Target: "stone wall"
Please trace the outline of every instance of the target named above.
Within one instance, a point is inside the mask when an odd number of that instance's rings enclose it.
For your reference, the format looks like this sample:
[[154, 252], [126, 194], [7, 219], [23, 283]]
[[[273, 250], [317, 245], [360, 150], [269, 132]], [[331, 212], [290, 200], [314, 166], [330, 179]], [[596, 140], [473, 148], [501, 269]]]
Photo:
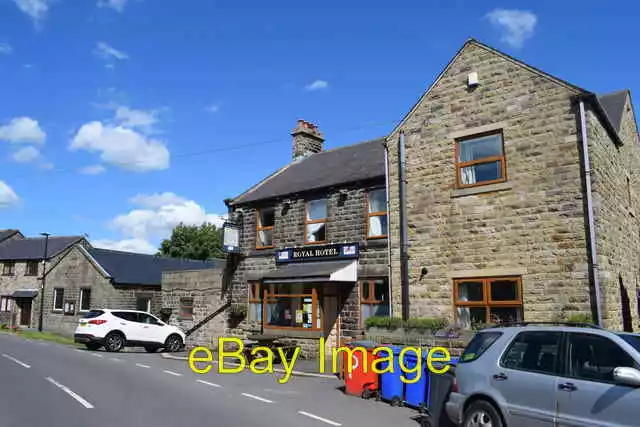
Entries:
[[[287, 199], [288, 209], [284, 209], [283, 200], [272, 201], [264, 206], [275, 206], [274, 249], [256, 250], [256, 209], [261, 206], [241, 206], [235, 208], [242, 211], [242, 229], [240, 261], [231, 278], [231, 295], [234, 302], [247, 305], [249, 280], [259, 280], [266, 273], [276, 269], [275, 260], [275, 251], [284, 248], [304, 245], [304, 236], [305, 200], [326, 196], [328, 200], [327, 240], [332, 243], [356, 242], [360, 244], [360, 255], [358, 271], [358, 278], [388, 277], [387, 240], [367, 240], [365, 232], [366, 194], [367, 189], [384, 187], [384, 177], [376, 181], [342, 188], [344, 195], [341, 200], [338, 189], [331, 190], [328, 194], [309, 194], [308, 198], [296, 197]], [[359, 286], [351, 286], [345, 290], [341, 312], [341, 338], [359, 336], [362, 332], [360, 321]], [[229, 326], [228, 334], [244, 336], [250, 333], [260, 331], [260, 326], [245, 319]], [[318, 355], [318, 339], [295, 338], [303, 348], [303, 353], [307, 356]]]
[[[453, 320], [453, 278], [516, 275], [522, 276], [525, 320], [549, 321], [572, 313], [589, 312], [589, 269], [583, 206], [583, 192], [575, 106], [571, 99], [577, 90], [472, 41], [466, 44], [447, 69], [408, 115], [400, 128], [405, 131], [406, 149], [407, 208], [409, 242], [410, 315], [414, 317], [445, 317]], [[455, 139], [497, 129], [503, 131], [507, 182], [461, 190], [456, 190]], [[398, 192], [398, 131], [389, 136], [390, 155], [391, 223], [394, 302], [400, 304]], [[478, 72], [479, 86], [468, 89], [467, 77], [470, 72]], [[423, 267], [427, 269], [427, 275], [420, 274]]]
[[[164, 272], [162, 278], [162, 307], [171, 309], [170, 324], [177, 326], [186, 332], [220, 307], [225, 303], [222, 293], [222, 269], [208, 269], [206, 270]], [[219, 336], [224, 336], [227, 324], [226, 322], [229, 313], [223, 312], [208, 322], [187, 338], [186, 346], [205, 346], [211, 348], [217, 348], [217, 340]], [[193, 298], [193, 318], [180, 317], [181, 298]]]
[[[156, 315], [160, 310], [162, 303], [160, 286], [115, 286], [111, 284], [110, 280], [101, 273], [78, 248], [74, 247], [51, 269], [47, 275], [44, 304], [44, 316], [43, 325], [44, 329], [68, 335], [73, 335], [79, 319], [85, 314], [80, 309], [80, 289], [85, 288], [91, 289], [90, 308], [127, 309], [136, 309], [136, 297], [151, 297], [151, 312]], [[76, 311], [74, 315], [66, 315], [53, 309], [53, 294], [55, 288], [64, 288], [64, 300], [74, 300], [76, 305]], [[38, 314], [39, 302], [34, 305], [34, 315]]]
[[[600, 287], [602, 296], [602, 316], [606, 327], [623, 330], [622, 306], [627, 306], [632, 320], [632, 326], [635, 330], [640, 327], [638, 316], [637, 297], [640, 269], [640, 227], [637, 216], [640, 212], [640, 176], [638, 171], [640, 166], [640, 145], [629, 98], [622, 119], [620, 135], [623, 142], [623, 146], [617, 146], [605, 130], [602, 124], [592, 111], [588, 111], [588, 136], [592, 174], [593, 199]], [[628, 297], [628, 302], [622, 303]]]

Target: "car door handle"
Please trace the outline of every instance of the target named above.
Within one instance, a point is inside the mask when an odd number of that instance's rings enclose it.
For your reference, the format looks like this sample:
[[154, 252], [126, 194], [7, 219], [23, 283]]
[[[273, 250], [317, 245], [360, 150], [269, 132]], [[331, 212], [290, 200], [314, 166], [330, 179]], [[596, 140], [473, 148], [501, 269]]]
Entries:
[[126, 325], [126, 323], [121, 322], [120, 325]]
[[501, 372], [501, 373], [493, 375], [493, 379], [497, 381], [504, 381], [508, 379], [507, 375]]
[[149, 326], [143, 326], [144, 330], [145, 329], [149, 328]]
[[571, 392], [577, 390], [577, 387], [572, 383], [568, 382], [566, 383], [562, 383], [558, 385], [558, 389], [562, 391], [566, 391]]

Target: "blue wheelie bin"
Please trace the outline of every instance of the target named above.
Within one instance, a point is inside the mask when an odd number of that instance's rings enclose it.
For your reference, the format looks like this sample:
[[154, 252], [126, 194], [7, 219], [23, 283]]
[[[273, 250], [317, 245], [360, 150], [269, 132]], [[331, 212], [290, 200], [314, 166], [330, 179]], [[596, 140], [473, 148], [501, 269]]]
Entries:
[[[381, 391], [380, 398], [388, 402], [393, 406], [399, 406], [403, 401], [403, 393], [404, 385], [401, 379], [402, 372], [401, 371], [399, 361], [399, 355], [402, 348], [395, 346], [388, 346], [393, 355], [393, 372], [385, 372], [380, 375], [380, 381]], [[383, 371], [387, 369], [389, 364], [388, 362], [380, 362], [377, 367]]]
[[[423, 408], [426, 404], [428, 393], [429, 377], [426, 365], [426, 350], [423, 350], [421, 360], [422, 368], [419, 372], [403, 373], [407, 381], [408, 380], [414, 380], [419, 375], [420, 377], [418, 381], [413, 383], [406, 383], [405, 388], [404, 401], [407, 406], [419, 409]], [[418, 359], [416, 353], [412, 351], [410, 352], [406, 352], [404, 356], [404, 364], [407, 370], [414, 370], [418, 363]]]

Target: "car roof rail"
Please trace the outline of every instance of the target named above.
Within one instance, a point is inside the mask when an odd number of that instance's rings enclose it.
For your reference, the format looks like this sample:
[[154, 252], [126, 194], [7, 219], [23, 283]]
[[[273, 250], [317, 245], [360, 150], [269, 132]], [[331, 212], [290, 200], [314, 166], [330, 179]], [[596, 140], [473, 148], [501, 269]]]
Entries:
[[597, 329], [601, 329], [600, 327], [594, 324], [579, 322], [558, 321], [544, 322], [535, 322], [517, 322], [503, 323], [490, 326], [489, 328], [517, 327], [522, 326], [561, 326], [580, 327]]

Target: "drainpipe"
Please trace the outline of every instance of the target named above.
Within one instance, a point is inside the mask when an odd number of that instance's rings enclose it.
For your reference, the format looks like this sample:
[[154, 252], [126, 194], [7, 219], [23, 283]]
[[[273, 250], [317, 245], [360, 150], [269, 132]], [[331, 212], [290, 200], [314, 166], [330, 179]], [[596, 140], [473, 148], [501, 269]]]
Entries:
[[581, 135], [581, 139], [584, 162], [584, 173], [586, 185], [587, 210], [588, 222], [588, 227], [590, 250], [591, 266], [593, 278], [593, 283], [595, 296], [596, 316], [597, 325], [602, 327], [601, 297], [599, 281], [599, 276], [597, 259], [595, 230], [591, 184], [591, 171], [588, 146], [586, 116], [585, 111], [584, 102], [581, 98], [579, 104]]
[[391, 236], [390, 217], [391, 211], [390, 201], [389, 172], [388, 162], [389, 156], [389, 149], [387, 140], [384, 143], [385, 181], [386, 201], [387, 225], [387, 247], [388, 287], [389, 309], [389, 316], [393, 317], [392, 269]]
[[400, 131], [399, 138], [398, 156], [399, 174], [399, 208], [400, 230], [400, 248], [402, 305], [402, 319], [406, 321], [409, 317], [409, 280], [408, 257], [408, 240], [407, 231], [406, 208], [406, 188], [405, 165], [405, 142], [404, 131]]

